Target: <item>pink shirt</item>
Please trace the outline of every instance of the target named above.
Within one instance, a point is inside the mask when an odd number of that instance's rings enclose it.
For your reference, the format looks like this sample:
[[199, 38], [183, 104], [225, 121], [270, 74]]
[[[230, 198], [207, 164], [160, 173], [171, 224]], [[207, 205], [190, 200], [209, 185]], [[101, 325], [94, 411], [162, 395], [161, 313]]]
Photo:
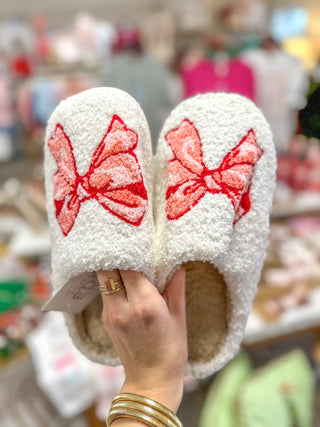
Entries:
[[200, 62], [191, 68], [185, 68], [182, 72], [182, 78], [184, 86], [184, 97], [187, 98], [196, 94], [214, 91], [215, 92], [221, 91], [231, 93], [237, 93], [254, 100], [254, 75], [250, 67], [239, 60], [235, 59], [224, 61], [212, 61], [205, 59]]

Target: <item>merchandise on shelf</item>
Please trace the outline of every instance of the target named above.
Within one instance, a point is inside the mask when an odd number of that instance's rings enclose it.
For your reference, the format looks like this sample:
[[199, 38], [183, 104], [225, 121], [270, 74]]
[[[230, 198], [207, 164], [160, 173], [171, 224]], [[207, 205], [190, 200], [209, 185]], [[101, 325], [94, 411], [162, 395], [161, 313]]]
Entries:
[[315, 138], [308, 139], [302, 135], [299, 135], [291, 139], [288, 155], [278, 156], [278, 164], [277, 175], [278, 181], [284, 182], [293, 190], [297, 192], [306, 191], [310, 191], [320, 192], [320, 141]]
[[265, 262], [259, 287], [255, 299], [253, 308], [262, 316], [265, 321], [274, 321], [279, 318], [285, 313], [296, 307], [308, 304], [313, 290], [320, 288], [320, 220], [316, 214], [315, 216], [305, 216], [293, 217], [284, 221], [273, 221], [271, 227], [268, 253]]
[[224, 368], [213, 381], [207, 394], [200, 418], [200, 427], [222, 426], [227, 427], [249, 426], [278, 427], [290, 427], [294, 425], [300, 427], [311, 427], [313, 418], [313, 412], [315, 396], [315, 381], [312, 369], [308, 360], [301, 350], [296, 349], [270, 362], [262, 368], [254, 370], [251, 362], [246, 354], [241, 353]]

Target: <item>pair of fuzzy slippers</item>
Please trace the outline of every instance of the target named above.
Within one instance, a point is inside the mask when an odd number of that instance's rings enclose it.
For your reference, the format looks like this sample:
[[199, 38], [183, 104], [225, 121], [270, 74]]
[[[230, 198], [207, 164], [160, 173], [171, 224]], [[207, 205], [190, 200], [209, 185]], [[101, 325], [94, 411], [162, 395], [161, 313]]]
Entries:
[[110, 365], [118, 364], [119, 360], [100, 319], [102, 303], [95, 271], [119, 269], [141, 271], [162, 292], [170, 278], [181, 264], [186, 268], [186, 301], [189, 357], [187, 373], [201, 378], [220, 369], [238, 351], [259, 278], [265, 253], [275, 180], [276, 158], [269, 127], [262, 114], [250, 100], [235, 94], [209, 93], [185, 100], [171, 114], [164, 124], [160, 137], [156, 156], [153, 162], [149, 128], [141, 108], [131, 96], [115, 88], [94, 88], [66, 99], [56, 108], [48, 122], [45, 146], [45, 176], [47, 203], [52, 244], [52, 280], [54, 295], [45, 308], [64, 311], [69, 332], [76, 346], [91, 360]]

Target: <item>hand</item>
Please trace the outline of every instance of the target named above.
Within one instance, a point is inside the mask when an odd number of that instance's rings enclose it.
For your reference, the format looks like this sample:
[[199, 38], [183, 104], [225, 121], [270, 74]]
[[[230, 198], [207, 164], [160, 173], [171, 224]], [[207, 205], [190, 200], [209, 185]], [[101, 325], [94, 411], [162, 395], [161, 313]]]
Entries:
[[[174, 274], [162, 296], [142, 273], [131, 271], [119, 271], [125, 288], [113, 294], [102, 296], [103, 300], [102, 320], [107, 330], [125, 370], [126, 377], [121, 392], [129, 392], [143, 395], [161, 403], [176, 413], [182, 398], [184, 373], [187, 360], [187, 343], [185, 301], [185, 271], [181, 268]], [[119, 274], [116, 270], [111, 272], [101, 271], [97, 272], [98, 279], [100, 284], [111, 278], [119, 280]]]

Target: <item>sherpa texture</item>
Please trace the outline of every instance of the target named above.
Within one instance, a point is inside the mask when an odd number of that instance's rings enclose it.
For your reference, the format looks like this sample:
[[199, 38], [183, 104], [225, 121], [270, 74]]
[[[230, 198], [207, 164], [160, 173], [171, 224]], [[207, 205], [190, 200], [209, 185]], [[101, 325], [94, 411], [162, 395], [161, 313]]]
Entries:
[[[153, 283], [155, 278], [154, 228], [152, 212], [152, 182], [153, 178], [151, 141], [148, 126], [144, 115], [139, 105], [131, 96], [120, 90], [112, 88], [94, 88], [66, 99], [56, 108], [48, 122], [45, 141], [45, 181], [47, 205], [52, 245], [52, 282], [54, 294], [74, 277], [79, 281], [96, 280], [98, 286], [95, 272], [99, 270], [128, 269], [143, 272]], [[96, 309], [89, 309], [81, 315], [66, 315], [67, 323], [71, 337], [78, 348], [88, 357], [97, 362], [115, 364], [119, 362], [106, 335], [100, 343], [99, 331], [94, 339], [94, 330], [102, 327], [101, 323], [96, 323], [101, 313], [101, 307], [97, 301], [92, 303]]]
[[[189, 358], [187, 372], [200, 378], [212, 374], [226, 364], [238, 351], [260, 275], [266, 250], [269, 227], [269, 218], [275, 184], [276, 156], [269, 127], [259, 109], [248, 99], [236, 94], [210, 93], [185, 100], [173, 111], [165, 123], [160, 136], [156, 158], [155, 191], [155, 212], [157, 271], [157, 281], [160, 291], [164, 289], [167, 282], [179, 265], [187, 263], [187, 313]], [[225, 307], [223, 314], [216, 308]]]

